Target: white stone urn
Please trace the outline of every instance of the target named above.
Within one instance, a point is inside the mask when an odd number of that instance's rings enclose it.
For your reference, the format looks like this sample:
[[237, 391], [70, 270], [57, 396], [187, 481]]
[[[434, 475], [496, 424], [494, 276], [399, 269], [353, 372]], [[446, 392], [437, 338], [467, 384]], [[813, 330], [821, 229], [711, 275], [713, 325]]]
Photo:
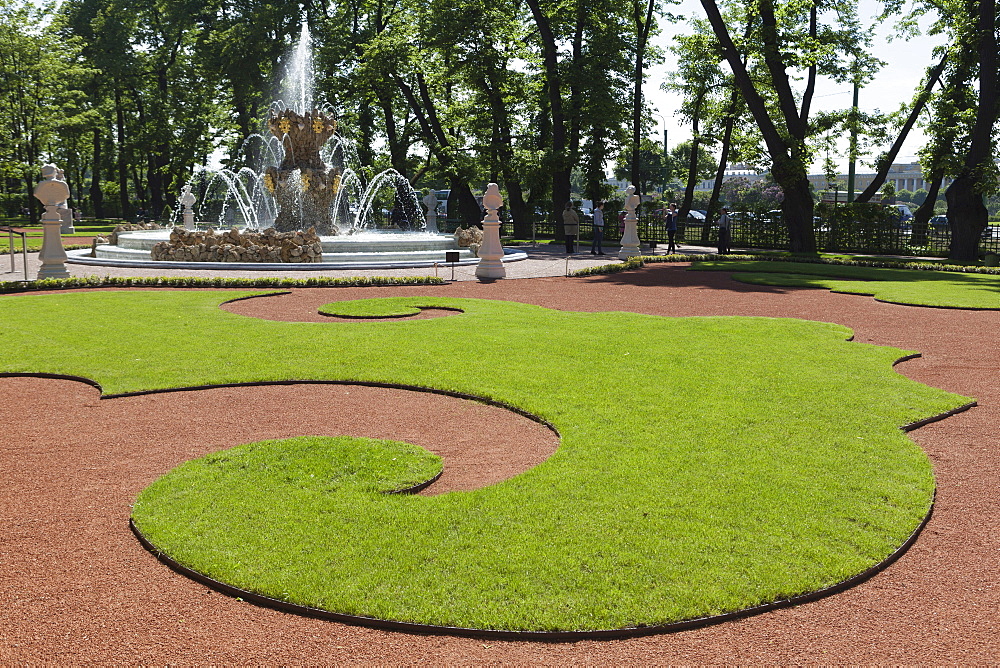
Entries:
[[634, 193], [636, 189], [634, 185], [630, 185], [626, 190], [625, 209], [626, 213], [624, 221], [624, 230], [621, 242], [621, 249], [618, 257], [623, 260], [633, 257], [639, 256], [641, 254], [639, 249], [640, 241], [637, 234], [637, 220], [636, 209], [640, 202], [640, 196]]
[[486, 210], [486, 214], [483, 220], [483, 241], [478, 253], [480, 260], [476, 270], [476, 276], [481, 279], [491, 279], [504, 278], [506, 274], [502, 261], [504, 253], [500, 238], [500, 222], [497, 210], [503, 205], [503, 200], [497, 183], [489, 183], [483, 199], [483, 206]]
[[62, 220], [58, 207], [60, 203], [65, 203], [71, 193], [66, 182], [59, 179], [59, 171], [55, 164], [45, 164], [42, 169], [43, 180], [36, 185], [34, 196], [46, 207], [41, 220], [43, 227], [43, 245], [39, 255], [41, 265], [37, 279], [54, 278], [69, 278], [70, 276], [65, 264], [67, 255], [62, 245], [60, 233]]
[[427, 210], [425, 216], [425, 232], [438, 233], [439, 231], [437, 225], [437, 212], [438, 200], [435, 192], [430, 192], [422, 199], [423, 203]]

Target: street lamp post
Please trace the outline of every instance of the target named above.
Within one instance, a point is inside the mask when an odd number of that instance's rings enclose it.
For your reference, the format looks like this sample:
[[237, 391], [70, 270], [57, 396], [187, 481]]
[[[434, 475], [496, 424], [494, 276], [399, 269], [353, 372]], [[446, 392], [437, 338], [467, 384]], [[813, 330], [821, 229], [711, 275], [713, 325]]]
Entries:
[[665, 118], [662, 114], [655, 112], [651, 112], [660, 117], [663, 123], [663, 187], [662, 191], [665, 195], [666, 190], [666, 186], [669, 181], [668, 145], [668, 132]]

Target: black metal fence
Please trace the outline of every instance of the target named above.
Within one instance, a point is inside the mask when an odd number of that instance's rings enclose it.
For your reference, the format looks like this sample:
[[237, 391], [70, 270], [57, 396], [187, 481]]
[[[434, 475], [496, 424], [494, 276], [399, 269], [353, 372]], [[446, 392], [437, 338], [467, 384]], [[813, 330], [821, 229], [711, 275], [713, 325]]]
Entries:
[[[914, 228], [911, 222], [900, 222], [889, 218], [882, 210], [872, 209], [865, 215], [855, 215], [846, 207], [817, 211], [822, 214], [814, 219], [817, 247], [820, 251], [874, 254], [948, 256], [952, 232], [948, 226], [929, 225], [923, 230]], [[756, 214], [737, 212], [732, 217], [730, 245], [735, 248], [786, 250], [790, 248], [788, 233], [780, 217], [772, 214]], [[691, 220], [679, 224], [675, 240], [679, 243], [711, 246], [717, 246], [717, 227], [713, 225], [706, 227], [703, 221]], [[637, 234], [643, 244], [665, 244], [669, 240], [666, 225], [661, 216], [644, 214], [638, 217]], [[544, 241], [556, 239], [562, 227], [552, 220], [536, 220], [533, 225], [533, 240]], [[987, 227], [980, 242], [980, 252], [1000, 253], [1000, 227]], [[607, 216], [604, 239], [610, 243], [620, 242], [624, 223]], [[438, 226], [441, 231], [451, 233], [461, 224], [459, 220], [438, 218]], [[592, 222], [584, 221], [580, 227], [580, 241], [589, 241], [593, 237]], [[513, 222], [502, 221], [501, 235], [509, 238], [514, 236]]]

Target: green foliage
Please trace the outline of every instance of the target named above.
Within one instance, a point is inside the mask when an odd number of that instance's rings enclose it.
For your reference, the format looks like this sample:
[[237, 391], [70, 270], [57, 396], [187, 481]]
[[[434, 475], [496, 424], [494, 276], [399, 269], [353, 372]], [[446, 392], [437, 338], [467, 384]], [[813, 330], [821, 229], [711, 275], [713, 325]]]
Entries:
[[[210, 456], [167, 476], [141, 496], [133, 518], [149, 541], [187, 566], [214, 578], [273, 597], [339, 612], [426, 623], [497, 629], [596, 629], [658, 624], [736, 610], [832, 585], [884, 559], [906, 540], [929, 511], [934, 485], [927, 457], [898, 427], [958, 407], [968, 400], [910, 381], [891, 368], [904, 351], [849, 342], [850, 330], [838, 325], [771, 318], [665, 318], [621, 312], [577, 313], [493, 300], [448, 299], [461, 316], [393, 322], [286, 323], [238, 317], [217, 307], [235, 294], [190, 291], [92, 292], [0, 297], [0, 335], [9, 354], [0, 359], [0, 372], [50, 372], [93, 378], [108, 392], [232, 382], [299, 379], [394, 383], [488, 397], [545, 419], [559, 431], [560, 447], [547, 461], [505, 482], [475, 491], [429, 496], [380, 495], [414, 455], [394, 464], [381, 460], [382, 445], [359, 456], [324, 442], [325, 458], [308, 442], [260, 445]], [[105, 341], [126, 322], [141, 346], [142, 364], [108, 362]], [[657, 374], [621, 374], [622, 357], [658, 360]], [[484, 359], [517, 359], [519, 364], [484, 368], [455, 353], [455, 341]], [[391, 466], [385, 475], [371, 466]]]
[[282, 278], [278, 277], [236, 278], [217, 277], [211, 278], [189, 277], [120, 277], [110, 276], [100, 277], [92, 275], [84, 278], [52, 279], [42, 279], [30, 282], [9, 281], [0, 283], [0, 294], [6, 293], [87, 288], [132, 287], [236, 288], [303, 287], [352, 287], [398, 285], [443, 285], [445, 280], [435, 277], [349, 277], [345, 278], [325, 277], [315, 277], [304, 279]]

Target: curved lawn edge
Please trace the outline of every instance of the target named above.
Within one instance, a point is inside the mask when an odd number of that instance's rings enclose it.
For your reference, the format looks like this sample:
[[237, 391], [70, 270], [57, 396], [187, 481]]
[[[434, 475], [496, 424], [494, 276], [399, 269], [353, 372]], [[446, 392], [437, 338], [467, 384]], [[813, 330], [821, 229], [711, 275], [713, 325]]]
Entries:
[[[894, 551], [884, 559], [858, 574], [825, 588], [784, 599], [722, 614], [657, 625], [608, 629], [573, 631], [519, 631], [446, 626], [416, 623], [339, 613], [280, 600], [236, 587], [214, 579], [178, 563], [145, 538], [130, 518], [128, 527], [142, 546], [159, 561], [178, 573], [219, 592], [256, 605], [307, 617], [376, 629], [426, 635], [444, 635], [501, 640], [547, 642], [571, 642], [585, 640], [614, 640], [680, 632], [753, 616], [774, 610], [800, 605], [843, 592], [868, 580], [893, 564], [913, 545], [933, 514], [937, 490], [936, 486], [926, 514], [908, 538]], [[943, 419], [947, 413], [934, 419]]]
[[[804, 604], [843, 592], [868, 580], [893, 564], [913, 545], [933, 515], [937, 490], [935, 485], [927, 512], [905, 541], [884, 559], [859, 573], [827, 587], [788, 598], [725, 613], [657, 625], [577, 631], [519, 631], [495, 629], [482, 629], [415, 623], [335, 612], [276, 599], [222, 582], [178, 563], [148, 540], [129, 517], [129, 528], [141, 545], [159, 561], [178, 573], [219, 592], [253, 604], [307, 617], [383, 630], [428, 635], [442, 635], [516, 641], [553, 642], [570, 642], [584, 640], [613, 640], [679, 632], [749, 617], [775, 610]], [[558, 435], [556, 428], [539, 417], [496, 401], [453, 392], [396, 385], [401, 389], [412, 389], [480, 401], [515, 411], [546, 426]], [[976, 400], [955, 408], [902, 426], [901, 431], [911, 432], [927, 424], [948, 418], [978, 405]], [[249, 385], [275, 385], [296, 384], [296, 381], [273, 381], [138, 392], [132, 395]], [[442, 473], [433, 479], [404, 490], [385, 492], [391, 494], [416, 493], [433, 483]], [[344, 384], [386, 386], [381, 384], [328, 381], [305, 381], [314, 384]], [[892, 366], [920, 357], [919, 352], [896, 359]]]
[[[456, 391], [424, 386], [372, 381], [347, 380], [288, 379], [287, 380], [253, 381], [211, 384], [142, 390], [113, 394], [102, 395], [101, 399], [108, 399], [155, 394], [238, 387], [301, 385], [345, 385], [397, 389], [428, 393], [468, 400], [503, 409], [516, 413], [546, 427], [557, 436], [561, 436], [558, 430], [551, 422], [537, 415], [511, 404], [493, 398]], [[96, 382], [81, 378], [75, 378], [99, 387]], [[40, 374], [12, 374], [22, 376]]]
[[0, 378], [38, 378], [45, 379], [66, 380], [83, 383], [97, 389], [103, 399], [103, 389], [99, 382], [87, 377], [65, 374], [41, 372], [0, 372]]
[[[1000, 311], [1000, 307], [985, 307], [963, 306], [936, 305], [924, 304], [917, 304], [907, 303], [878, 298], [873, 295], [866, 295], [872, 297], [874, 301], [887, 304], [903, 306], [912, 306], [926, 308], [950, 310], [985, 311]], [[863, 293], [853, 293], [843, 292], [840, 294], [851, 294], [860, 295]]]

